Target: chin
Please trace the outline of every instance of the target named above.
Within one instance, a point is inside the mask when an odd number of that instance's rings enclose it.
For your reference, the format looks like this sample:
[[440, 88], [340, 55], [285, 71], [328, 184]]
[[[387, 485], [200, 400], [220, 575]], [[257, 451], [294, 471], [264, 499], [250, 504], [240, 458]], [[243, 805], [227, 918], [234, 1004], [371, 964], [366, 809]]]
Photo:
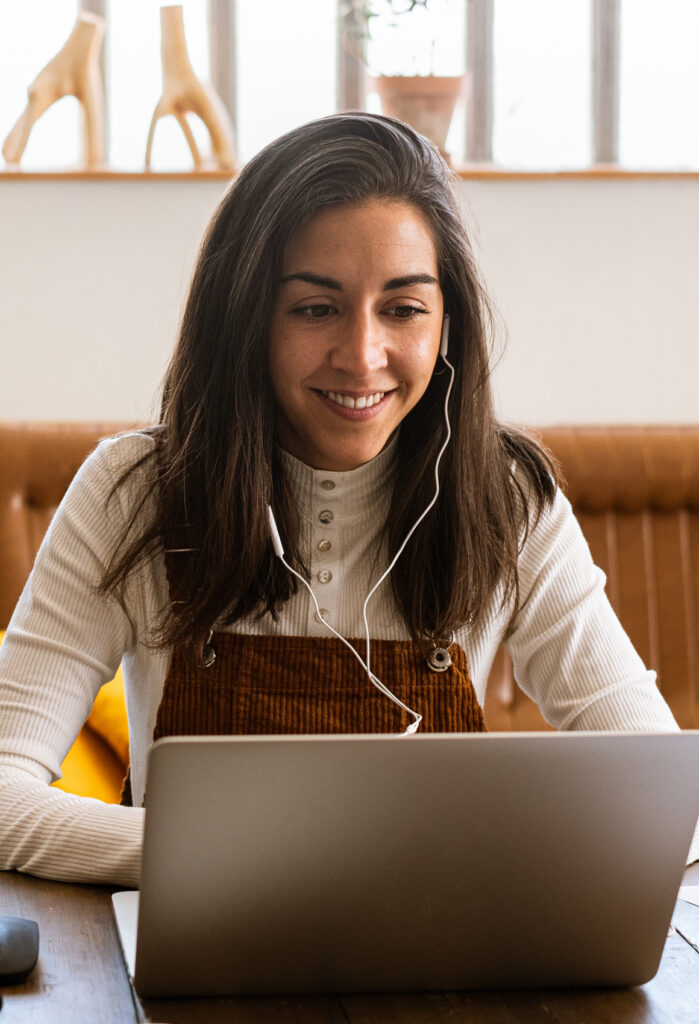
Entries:
[[315, 439], [308, 436], [304, 437], [281, 436], [280, 440], [283, 447], [293, 455], [314, 470], [330, 472], [346, 472], [357, 468], [371, 461], [384, 449], [391, 439], [393, 432], [386, 437], [377, 438], [371, 441], [367, 439], [337, 439], [334, 444], [332, 435], [329, 431], [324, 437], [318, 439], [321, 444], [314, 443]]

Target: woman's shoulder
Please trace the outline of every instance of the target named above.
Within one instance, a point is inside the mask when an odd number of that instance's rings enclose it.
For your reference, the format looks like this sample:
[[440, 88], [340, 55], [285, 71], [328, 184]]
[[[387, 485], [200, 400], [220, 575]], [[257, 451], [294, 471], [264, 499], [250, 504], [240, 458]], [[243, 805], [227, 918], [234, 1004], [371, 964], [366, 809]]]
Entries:
[[107, 463], [113, 471], [120, 472], [126, 471], [141, 459], [155, 453], [156, 449], [158, 428], [153, 427], [127, 431], [104, 437], [98, 443], [92, 455], [97, 459]]
[[[553, 566], [582, 558], [587, 563], [589, 551], [572, 506], [563, 488], [557, 465], [552, 459], [550, 473], [540, 478], [529, 466], [523, 467], [519, 461], [513, 464], [511, 474], [513, 485], [520, 496], [521, 504], [525, 510], [522, 519], [518, 557], [518, 568], [520, 576], [521, 598], [525, 599], [529, 588], [549, 572]], [[541, 473], [546, 473], [547, 461], [541, 463]]]
[[111, 478], [115, 483], [124, 477], [145, 469], [154, 459], [157, 444], [155, 432], [149, 428], [139, 429], [104, 437], [98, 441], [96, 446], [83, 464], [80, 473]]
[[507, 424], [498, 424], [497, 437], [499, 448], [510, 462], [511, 475], [513, 479], [526, 484], [527, 489], [542, 494], [553, 500], [559, 481], [559, 468], [555, 457], [532, 432]]
[[134, 430], [102, 438], [83, 463], [73, 481], [65, 499], [69, 505], [87, 501], [92, 505], [111, 506], [113, 498], [124, 508], [131, 507], [152, 490], [154, 481], [153, 465], [157, 445], [155, 432], [148, 429]]

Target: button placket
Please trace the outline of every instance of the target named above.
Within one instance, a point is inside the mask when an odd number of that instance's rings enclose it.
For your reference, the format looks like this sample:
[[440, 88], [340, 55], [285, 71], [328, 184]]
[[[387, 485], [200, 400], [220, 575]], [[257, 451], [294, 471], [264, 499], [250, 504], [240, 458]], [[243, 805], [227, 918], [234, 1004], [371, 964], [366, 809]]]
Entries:
[[314, 625], [313, 632], [317, 635], [328, 635], [328, 631], [321, 625], [323, 620], [337, 629], [338, 594], [337, 577], [330, 574], [332, 578], [325, 584], [319, 581], [318, 574], [315, 574], [312, 583], [313, 588], [320, 611], [320, 617], [312, 602], [309, 611], [309, 619], [313, 620]]
[[336, 514], [338, 498], [336, 482], [328, 477], [320, 476], [315, 478], [313, 491], [314, 505], [312, 535], [311, 570], [312, 584], [321, 612], [316, 611], [312, 603], [309, 609], [309, 617], [313, 620], [312, 631], [318, 635], [327, 635], [327, 630], [323, 628], [323, 621], [333, 625], [336, 618], [338, 586], [336, 531]]

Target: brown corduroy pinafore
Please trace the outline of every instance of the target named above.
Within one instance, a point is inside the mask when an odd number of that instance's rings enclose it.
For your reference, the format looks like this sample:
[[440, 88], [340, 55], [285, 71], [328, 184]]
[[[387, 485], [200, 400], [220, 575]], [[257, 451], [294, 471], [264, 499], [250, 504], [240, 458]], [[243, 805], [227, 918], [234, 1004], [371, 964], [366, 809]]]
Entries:
[[[178, 647], [174, 650], [156, 720], [154, 739], [169, 735], [366, 733], [403, 731], [413, 720], [369, 681], [362, 667], [338, 639], [300, 636], [264, 636], [216, 632], [211, 641], [217, 657], [209, 668], [192, 664]], [[420, 731], [440, 732], [485, 731], [483, 716], [470, 676], [465, 652], [455, 643], [448, 649], [453, 663], [445, 672], [435, 672], [428, 667], [424, 650], [410, 641], [374, 640], [371, 645], [371, 669], [400, 700], [423, 716]], [[363, 641], [351, 640], [358, 651], [363, 654]]]
[[[413, 719], [377, 689], [352, 653], [335, 637], [262, 635], [216, 632], [205, 645], [215, 656], [197, 665], [179, 646], [174, 648], [155, 723], [154, 740], [171, 735], [250, 735], [403, 732]], [[465, 652], [454, 642], [449, 647], [450, 666], [443, 672], [430, 667], [424, 646], [411, 641], [375, 640], [371, 643], [371, 670], [408, 707], [422, 715], [420, 732], [485, 732], [483, 714], [474, 689]], [[165, 565], [170, 596], [174, 600], [182, 596], [178, 554], [182, 550], [170, 536], [165, 547]], [[364, 640], [351, 639], [353, 646], [363, 656], [366, 650]]]
[[[194, 664], [181, 648], [175, 646], [157, 714], [153, 740], [172, 735], [299, 734], [403, 732], [413, 720], [370, 682], [360, 664], [337, 638], [241, 634], [218, 632], [208, 641], [217, 655], [210, 667]], [[412, 641], [374, 640], [371, 644], [371, 667], [374, 674], [406, 705], [423, 716], [420, 732], [485, 732], [483, 714], [470, 677], [467, 656], [455, 642], [449, 648], [451, 666], [444, 671], [435, 671], [428, 666], [425, 649]], [[121, 803], [131, 803], [130, 780], [126, 777]], [[173, 565], [166, 555], [168, 582], [173, 593]], [[350, 640], [363, 657], [364, 640]]]

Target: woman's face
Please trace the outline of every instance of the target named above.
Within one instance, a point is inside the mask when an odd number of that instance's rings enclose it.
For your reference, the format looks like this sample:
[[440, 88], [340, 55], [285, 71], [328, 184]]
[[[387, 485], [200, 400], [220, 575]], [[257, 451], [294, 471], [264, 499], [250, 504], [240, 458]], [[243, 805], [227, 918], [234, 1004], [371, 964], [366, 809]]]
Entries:
[[340, 471], [352, 469], [375, 457], [427, 389], [438, 355], [443, 315], [443, 297], [438, 281], [437, 255], [430, 228], [420, 211], [409, 203], [371, 200], [359, 205], [334, 208], [317, 215], [290, 240], [285, 256], [282, 279], [272, 321], [269, 348], [271, 379], [277, 401], [280, 440], [286, 450], [313, 468]]

